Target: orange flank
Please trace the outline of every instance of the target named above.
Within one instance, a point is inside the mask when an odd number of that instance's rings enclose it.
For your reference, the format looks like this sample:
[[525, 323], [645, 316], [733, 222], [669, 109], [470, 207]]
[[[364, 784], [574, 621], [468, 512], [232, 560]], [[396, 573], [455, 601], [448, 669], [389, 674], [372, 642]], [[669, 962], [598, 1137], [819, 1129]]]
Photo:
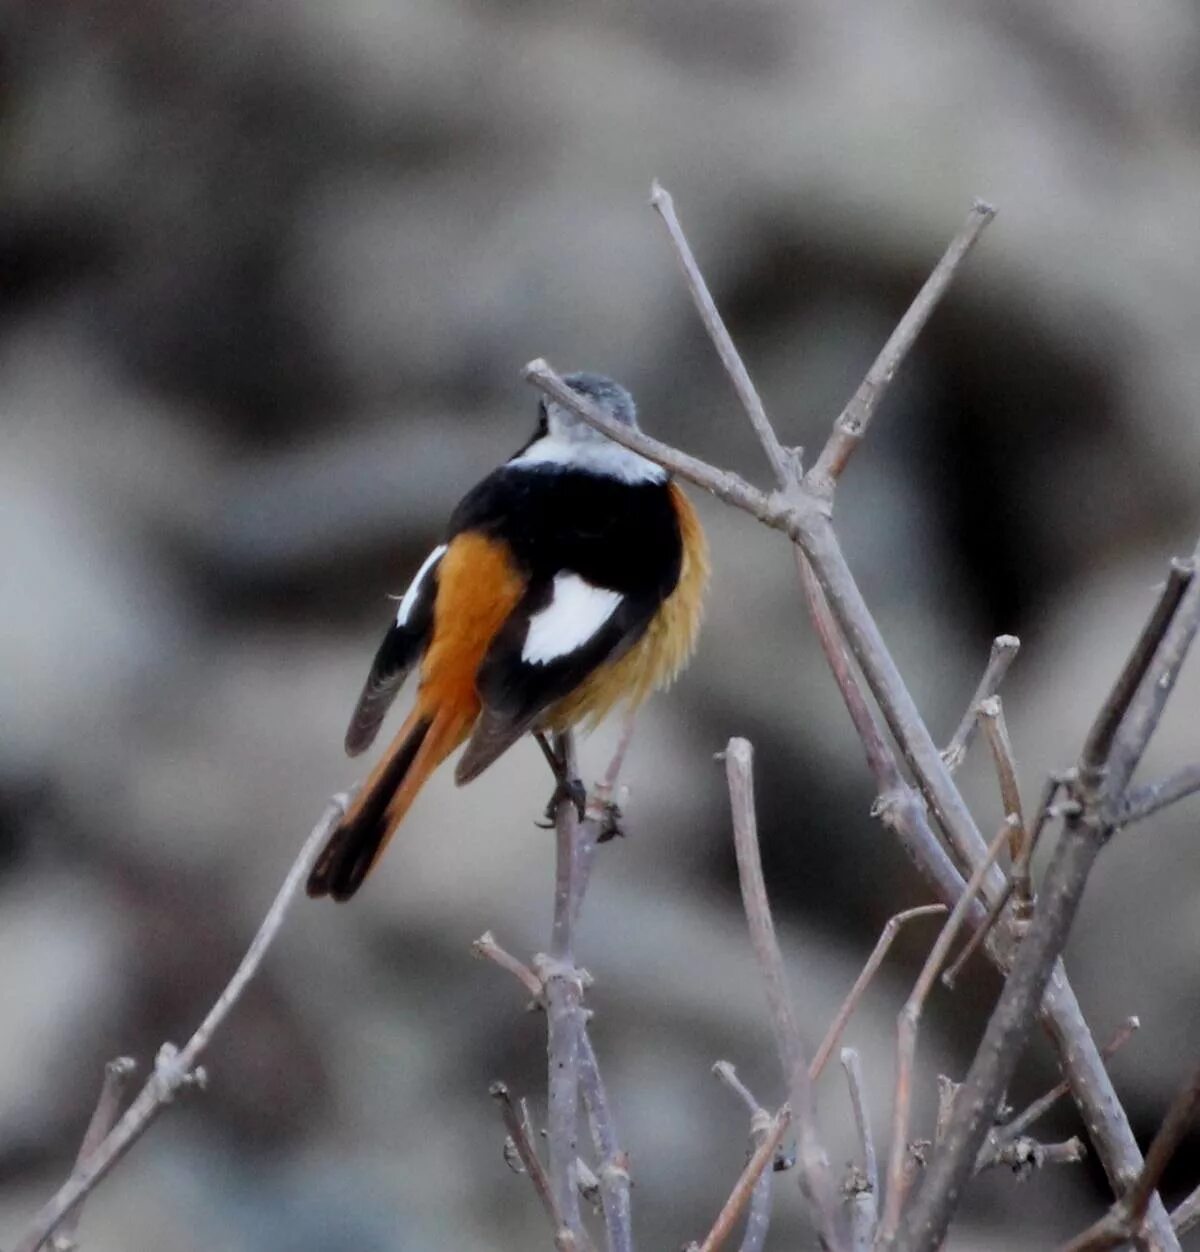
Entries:
[[525, 580], [512, 562], [503, 543], [476, 532], [464, 532], [452, 540], [438, 567], [433, 629], [421, 667], [420, 682], [414, 708], [361, 789], [327, 845], [309, 880], [309, 894], [345, 899], [355, 891], [383, 851], [425, 781], [437, 766], [467, 738], [482, 708], [476, 688], [476, 674], [490, 644], [524, 592]]
[[563, 730], [582, 722], [593, 728], [620, 702], [636, 709], [652, 692], [669, 686], [693, 654], [703, 615], [703, 599], [710, 573], [707, 540], [691, 502], [675, 482], [669, 486], [680, 527], [682, 543], [682, 564], [677, 585], [656, 613], [643, 636], [623, 655], [596, 668], [576, 689], [548, 711], [543, 723], [550, 729]]

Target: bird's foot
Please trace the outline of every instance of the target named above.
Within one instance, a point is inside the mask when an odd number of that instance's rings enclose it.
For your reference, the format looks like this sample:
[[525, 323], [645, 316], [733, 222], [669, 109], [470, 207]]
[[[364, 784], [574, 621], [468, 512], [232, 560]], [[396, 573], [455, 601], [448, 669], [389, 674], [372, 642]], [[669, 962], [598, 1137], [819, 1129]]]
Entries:
[[554, 749], [544, 734], [535, 731], [535, 737], [554, 775], [556, 782], [555, 789], [544, 811], [545, 823], [535, 823], [545, 829], [553, 828], [560, 804], [567, 801], [574, 804], [579, 822], [584, 820], [587, 803], [586, 789], [580, 779], [569, 775], [567, 763]]
[[552, 829], [555, 824], [560, 803], [569, 802], [574, 805], [578, 820], [583, 821], [585, 816], [587, 801], [586, 789], [578, 778], [563, 778], [557, 780], [555, 789], [544, 811], [545, 821], [536, 823], [542, 829]]

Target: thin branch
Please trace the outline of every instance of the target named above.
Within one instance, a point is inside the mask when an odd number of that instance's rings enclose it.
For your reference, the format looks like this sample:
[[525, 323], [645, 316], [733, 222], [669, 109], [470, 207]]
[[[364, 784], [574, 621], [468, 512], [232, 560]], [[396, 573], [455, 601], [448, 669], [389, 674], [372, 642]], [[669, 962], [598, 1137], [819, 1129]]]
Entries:
[[[769, 1231], [774, 1169], [764, 1168], [753, 1188], [749, 1202], [740, 1252], [762, 1252]], [[771, 1115], [761, 1106], [754, 1095], [739, 1078], [733, 1065], [725, 1061], [717, 1061], [713, 1067], [713, 1072], [719, 1080], [738, 1096], [746, 1106], [750, 1119], [750, 1138], [754, 1149], [760, 1148], [765, 1142], [770, 1132], [772, 1121]]]
[[769, 1120], [770, 1116], [738, 1075], [735, 1067], [729, 1061], [719, 1060], [712, 1065], [712, 1073], [740, 1099], [745, 1106], [748, 1114], [752, 1121], [760, 1115], [766, 1116]]
[[508, 952], [497, 943], [492, 932], [488, 930], [471, 944], [472, 953], [476, 958], [489, 960], [518, 979], [529, 993], [535, 1002], [541, 1004], [544, 998], [544, 986], [541, 980], [530, 967]]
[[1020, 639], [1011, 635], [1000, 635], [993, 640], [988, 661], [982, 676], [959, 724], [946, 747], [942, 751], [942, 756], [949, 771], [954, 774], [964, 760], [979, 725], [977, 709], [982, 702], [995, 694], [1020, 649]]
[[795, 549], [796, 563], [805, 599], [816, 634], [866, 755], [867, 763], [878, 793], [871, 813], [896, 834], [908, 856], [923, 876], [950, 905], [957, 899], [965, 882], [932, 830], [924, 797], [904, 779], [880, 718], [867, 700], [846, 649], [843, 636], [808, 561], [799, 547]]
[[821, 647], [842, 696], [856, 733], [864, 748], [868, 766], [879, 792], [884, 793], [904, 784], [893, 752], [887, 741], [885, 731], [865, 697], [844, 644], [843, 636], [832, 614], [823, 591], [803, 551], [797, 546], [794, 550], [798, 574], [808, 610]]
[[1100, 1252], [1121, 1246], [1138, 1235], [1144, 1221], [1148, 1204], [1158, 1187], [1161, 1177], [1183, 1138], [1200, 1112], [1200, 1066], [1175, 1096], [1166, 1116], [1147, 1153], [1142, 1171], [1130, 1190], [1100, 1219], [1081, 1234], [1063, 1246], [1060, 1252]]
[[763, 877], [755, 813], [752, 745], [743, 738], [731, 738], [724, 753], [733, 823], [735, 848], [742, 897], [753, 947], [765, 984], [770, 1018], [797, 1128], [801, 1165], [801, 1176], [816, 1222], [828, 1247], [836, 1246], [833, 1188], [826, 1156], [817, 1138], [807, 1060], [787, 989], [785, 973]]
[[850, 1018], [884, 960], [901, 928], [908, 922], [921, 917], [943, 915], [947, 912], [946, 905], [932, 904], [905, 910], [891, 917], [883, 927], [875, 946], [838, 1011], [814, 1057], [809, 1069], [810, 1080], [816, 1082], [838, 1042]]
[[[130, 1079], [136, 1070], [135, 1059], [123, 1055], [106, 1064], [99, 1097], [82, 1140], [75, 1162], [76, 1171], [82, 1167], [111, 1131], [120, 1113], [122, 1100]], [[83, 1209], [83, 1200], [64, 1216], [53, 1236], [54, 1250], [73, 1248], [75, 1235]]]
[[1054, 803], [1061, 789], [1074, 781], [1078, 771], [1072, 769], [1064, 772], [1052, 772], [1046, 779], [1035, 816], [1027, 831], [1027, 836], [1025, 840], [1026, 860], [1030, 862], [1046, 826], [1054, 811]]
[[541, 392], [570, 410], [594, 428], [601, 431], [615, 442], [662, 466], [680, 478], [710, 492], [723, 501], [747, 512], [774, 528], [787, 532], [789, 510], [785, 501], [776, 502], [734, 472], [720, 469], [619, 422], [599, 407], [571, 389], [544, 359], [539, 358], [527, 363], [522, 376]]
[[1009, 851], [1014, 862], [1019, 858], [1026, 825], [1021, 799], [1014, 754], [1000, 697], [992, 695], [978, 705], [978, 713], [993, 757], [1005, 816], [1016, 817], [1016, 824], [1013, 828], [1016, 841]]
[[576, 1248], [589, 1246], [586, 1240], [581, 1244], [566, 1225], [559, 1209], [548, 1177], [538, 1155], [526, 1120], [520, 1116], [512, 1102], [507, 1084], [495, 1080], [489, 1087], [489, 1095], [498, 1103], [507, 1133], [526, 1172], [550, 1220], [555, 1233], [554, 1241], [557, 1252], [571, 1252]]
[[829, 439], [806, 478], [807, 485], [817, 494], [830, 497], [839, 478], [850, 458], [865, 436], [874, 415], [897, 371], [911, 350], [918, 336], [950, 285], [959, 267], [983, 230], [995, 215], [994, 207], [977, 200], [963, 225], [897, 325], [857, 390], [836, 421]]
[[1183, 1236], [1200, 1224], [1200, 1186], [1196, 1187], [1177, 1207], [1171, 1214], [1172, 1225], [1178, 1235]]
[[1167, 778], [1132, 789], [1124, 797], [1117, 823], [1123, 827], [1136, 823], [1200, 790], [1200, 762], [1184, 768]]
[[[578, 1238], [583, 1234], [578, 1191], [575, 1184], [579, 1099], [580, 1037], [583, 1027], [581, 974], [574, 964], [574, 930], [586, 884], [595, 838], [594, 823], [579, 822], [573, 801], [565, 796], [559, 801], [555, 819], [556, 841], [555, 893], [549, 957], [538, 955], [533, 964], [544, 986], [547, 1019], [548, 1091], [547, 1125], [549, 1176], [557, 1207], [567, 1228]], [[573, 737], [569, 732], [556, 736], [555, 749], [569, 779], [578, 774]]]
[[988, 849], [986, 857], [976, 868], [946, 921], [926, 960], [909, 997], [898, 1016], [897, 1029], [897, 1057], [886, 1195], [879, 1236], [880, 1241], [885, 1244], [893, 1238], [899, 1222], [905, 1194], [904, 1169], [909, 1139], [909, 1124], [912, 1090], [912, 1078], [920, 1020], [926, 999], [966, 917], [969, 908], [982, 887], [988, 871], [1007, 841], [1011, 824], [1006, 819]]
[[152, 1074], [119, 1121], [85, 1161], [81, 1161], [57, 1193], [34, 1216], [16, 1242], [13, 1252], [35, 1252], [51, 1236], [67, 1213], [89, 1194], [145, 1131], [181, 1088], [203, 1080], [198, 1061], [255, 974], [280, 928], [297, 891], [309, 873], [332, 829], [344, 814], [349, 796], [335, 795], [303, 845], [249, 947], [225, 989], [181, 1051], [164, 1044], [160, 1050]]
[[489, 1085], [488, 1094], [498, 1104], [507, 1134], [514, 1144], [517, 1155], [556, 1231], [565, 1228], [544, 1168], [538, 1155], [527, 1124], [513, 1104], [508, 1085], [497, 1079]]
[[879, 1195], [879, 1176], [877, 1158], [864, 1096], [864, 1087], [859, 1056], [854, 1048], [843, 1048], [840, 1053], [840, 1060], [846, 1075], [856, 1128], [863, 1153], [864, 1169], [869, 1187], [875, 1196]]
[[609, 1252], [632, 1252], [631, 1174], [628, 1154], [621, 1148], [610, 1104], [590, 1038], [585, 1026], [580, 1033], [579, 1081], [597, 1158], [597, 1170]]
[[785, 489], [794, 478], [787, 452], [780, 443], [767, 416], [760, 397], [721, 317], [677, 217], [671, 195], [655, 179], [651, 186], [650, 203], [663, 220], [697, 311], [761, 444], [779, 486]]
[[[1023, 1134], [1052, 1108], [1070, 1089], [1069, 1083], [1063, 1080], [1027, 1106], [1024, 1110], [994, 1132], [996, 1142], [1002, 1144]], [[1117, 1031], [1101, 1051], [1101, 1056], [1106, 1061], [1119, 1051], [1140, 1027], [1140, 1020], [1136, 1015], [1126, 1018]]]
[[1051, 810], [1052, 801], [1063, 781], [1061, 775], [1050, 779], [1044, 792], [1033, 825], [1020, 836], [1020, 847], [1011, 872], [999, 896], [995, 898], [982, 925], [977, 927], [953, 962], [943, 973], [942, 982], [949, 989], [953, 989], [962, 970], [980, 946], [986, 943], [1015, 893], [1017, 898], [1009, 922], [1009, 933], [1012, 941], [1017, 944], [1026, 932], [1033, 908], [1032, 861]]
[[608, 817], [606, 810], [613, 802], [617, 790], [620, 774], [636, 728], [636, 709], [629, 709], [623, 714], [621, 728], [614, 751], [604, 775], [589, 794], [585, 813], [588, 819], [602, 821]]
[[878, 1212], [879, 1178], [876, 1152], [864, 1095], [864, 1086], [858, 1052], [852, 1048], [843, 1048], [840, 1053], [840, 1060], [846, 1077], [855, 1125], [863, 1158], [863, 1179], [852, 1178], [850, 1199], [852, 1247], [868, 1252], [873, 1243]]
[[[972, 868], [985, 854], [986, 844], [969, 809], [951, 777], [848, 566], [829, 519], [815, 510], [795, 509], [789, 534], [803, 547], [849, 649], [861, 669], [890, 730], [913, 773], [938, 823], [942, 826], [962, 866]], [[1003, 886], [1003, 877], [997, 869], [987, 886], [998, 892]]]
[[1130, 1231], [1135, 1232], [1141, 1227], [1151, 1196], [1155, 1194], [1164, 1173], [1184, 1137], [1196, 1121], [1200, 1108], [1200, 1066], [1197, 1066], [1188, 1080], [1176, 1094], [1166, 1116], [1147, 1153], [1144, 1166], [1138, 1180], [1121, 1202], [1128, 1210]]
[[708, 1234], [700, 1244], [688, 1245], [697, 1252], [717, 1252], [729, 1236], [750, 1199], [760, 1176], [771, 1164], [791, 1120], [789, 1107], [785, 1104], [772, 1119], [768, 1132], [747, 1163]]
[[[1170, 564], [1165, 584], [1136, 644], [1093, 725], [1081, 754], [1083, 768], [1094, 770], [1108, 767], [1118, 732], [1155, 659], [1193, 579], [1195, 563], [1173, 560]], [[1116, 788], [1122, 792], [1135, 766], [1133, 762]]]
[[1001, 894], [995, 899], [982, 923], [974, 930], [956, 958], [941, 975], [941, 981], [947, 989], [954, 989], [962, 970], [979, 947], [987, 941], [1009, 902], [1013, 891], [1014, 881], [1011, 876], [1007, 881]]

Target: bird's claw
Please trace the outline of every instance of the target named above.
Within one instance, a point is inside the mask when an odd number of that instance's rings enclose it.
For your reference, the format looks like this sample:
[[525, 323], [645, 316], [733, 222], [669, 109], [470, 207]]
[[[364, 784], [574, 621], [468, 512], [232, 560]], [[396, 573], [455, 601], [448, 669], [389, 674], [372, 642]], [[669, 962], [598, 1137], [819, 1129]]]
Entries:
[[587, 799], [586, 789], [578, 778], [561, 777], [557, 779], [555, 789], [544, 811], [545, 821], [534, 823], [541, 828], [549, 830], [554, 827], [559, 806], [563, 801], [573, 803], [579, 821], [583, 821], [586, 813]]

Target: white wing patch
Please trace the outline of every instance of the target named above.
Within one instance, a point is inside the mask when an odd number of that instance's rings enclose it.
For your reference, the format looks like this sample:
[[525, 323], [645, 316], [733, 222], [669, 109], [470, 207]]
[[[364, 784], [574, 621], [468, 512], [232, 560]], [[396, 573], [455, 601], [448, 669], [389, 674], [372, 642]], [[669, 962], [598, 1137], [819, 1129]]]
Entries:
[[551, 603], [531, 617], [521, 657], [523, 663], [546, 664], [574, 651], [591, 639], [611, 617], [622, 600], [621, 593], [592, 585], [575, 573], [559, 573], [554, 580]]
[[422, 584], [432, 568], [447, 550], [447, 544], [439, 544], [428, 556], [422, 564], [400, 601], [395, 624], [402, 627], [406, 624], [421, 591]]
[[632, 484], [642, 482], [662, 482], [666, 477], [666, 472], [658, 465], [607, 438], [591, 439], [569, 439], [553, 433], [544, 436], [533, 443], [519, 456], [513, 459], [509, 464], [520, 466], [553, 465], [581, 469]]

